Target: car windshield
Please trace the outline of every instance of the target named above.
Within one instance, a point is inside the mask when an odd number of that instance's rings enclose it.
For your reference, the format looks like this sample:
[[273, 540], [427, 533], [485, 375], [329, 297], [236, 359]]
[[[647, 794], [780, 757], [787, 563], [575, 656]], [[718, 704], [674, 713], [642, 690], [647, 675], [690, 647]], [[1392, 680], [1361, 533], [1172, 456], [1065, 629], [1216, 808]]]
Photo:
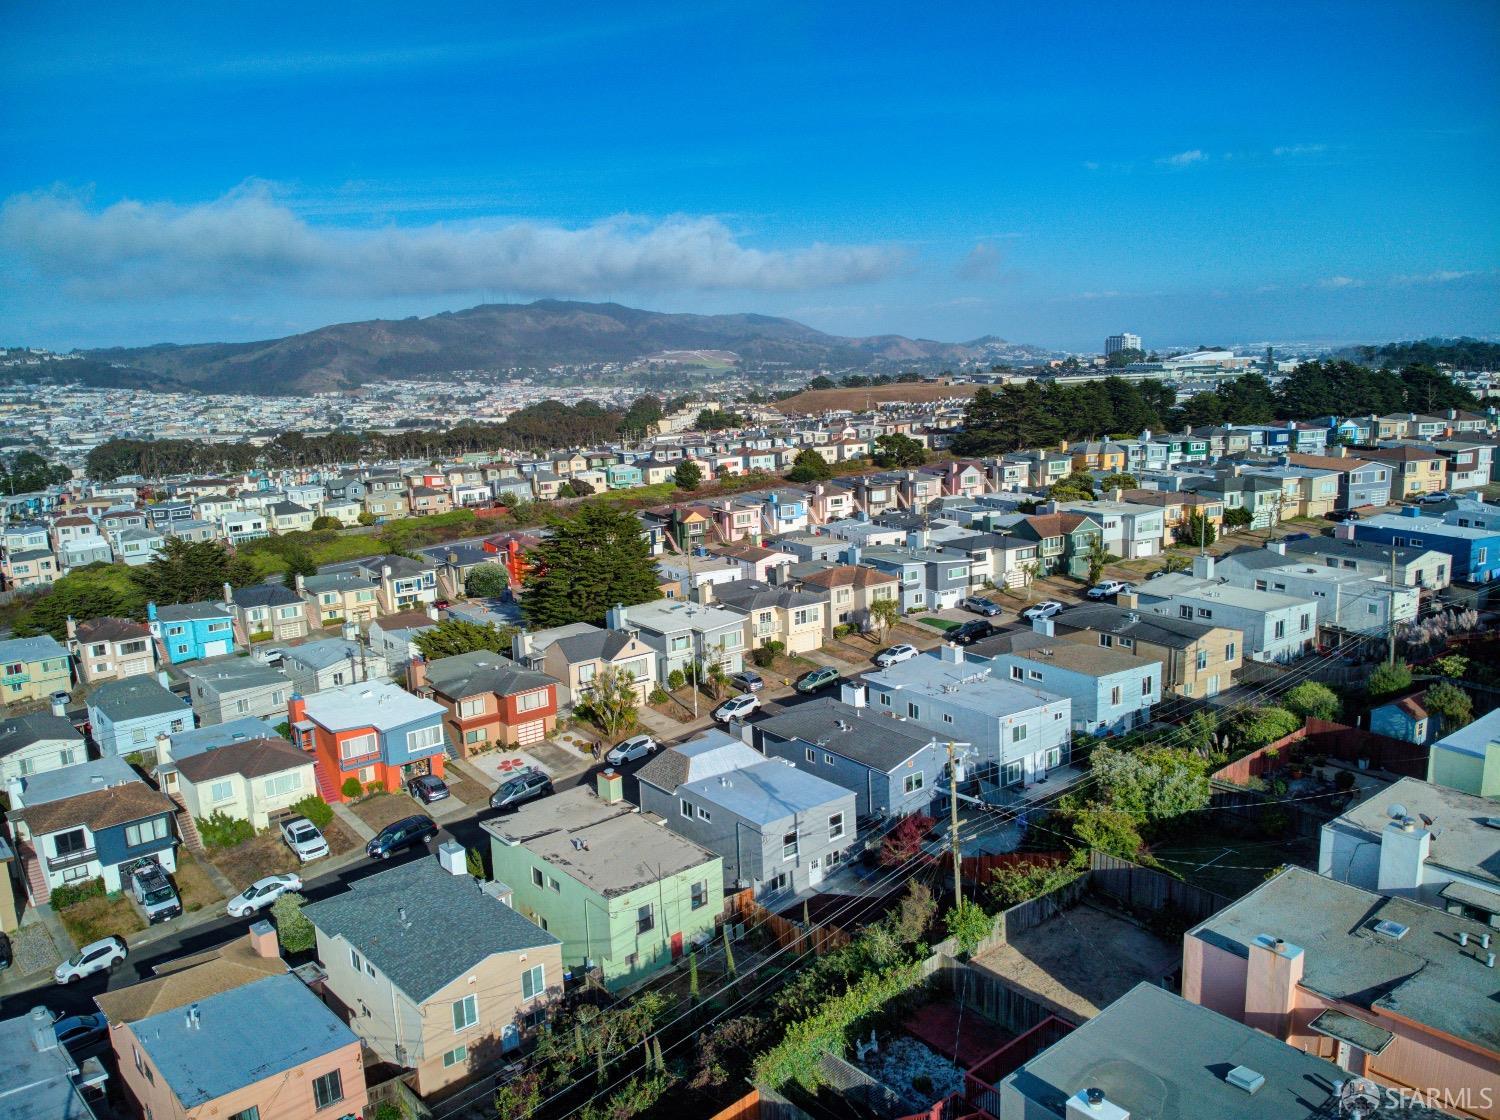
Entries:
[[291, 830], [291, 836], [296, 841], [309, 841], [315, 839], [317, 834], [315, 830], [309, 826], [299, 826]]
[[169, 886], [155, 889], [147, 893], [144, 900], [146, 905], [154, 905], [173, 901], [175, 897], [173, 890]]

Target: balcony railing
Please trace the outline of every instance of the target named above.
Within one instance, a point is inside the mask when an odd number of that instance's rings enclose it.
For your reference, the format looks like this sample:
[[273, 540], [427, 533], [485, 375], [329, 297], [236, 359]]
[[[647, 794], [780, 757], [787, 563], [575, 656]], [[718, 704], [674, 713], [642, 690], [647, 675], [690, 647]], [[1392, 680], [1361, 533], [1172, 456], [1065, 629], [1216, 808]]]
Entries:
[[96, 849], [91, 848], [60, 855], [49, 857], [47, 862], [50, 870], [59, 871], [87, 863], [96, 859], [97, 855]]

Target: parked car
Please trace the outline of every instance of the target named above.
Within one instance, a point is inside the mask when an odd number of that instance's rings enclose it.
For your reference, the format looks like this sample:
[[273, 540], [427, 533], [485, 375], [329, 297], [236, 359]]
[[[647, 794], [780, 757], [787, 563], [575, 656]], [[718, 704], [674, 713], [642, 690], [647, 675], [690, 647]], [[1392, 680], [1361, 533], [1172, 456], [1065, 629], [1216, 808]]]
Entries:
[[731, 675], [729, 679], [731, 684], [743, 692], [752, 693], [760, 691], [764, 686], [764, 682], [761, 676], [753, 670], [745, 670]]
[[1050, 618], [1061, 612], [1065, 608], [1062, 603], [1052, 600], [1048, 600], [1034, 605], [1022, 612], [1022, 617], [1032, 621]]
[[1422, 495], [1418, 501], [1422, 504], [1435, 504], [1452, 500], [1451, 495], [1445, 491], [1438, 491]]
[[303, 863], [328, 855], [330, 850], [326, 839], [319, 829], [307, 818], [296, 815], [280, 823], [280, 834], [283, 841], [299, 859]]
[[181, 915], [182, 911], [181, 901], [161, 865], [152, 858], [141, 861], [130, 873], [129, 888], [133, 897], [145, 913], [149, 924], [164, 922]]
[[265, 877], [257, 881], [229, 901], [226, 910], [230, 917], [243, 917], [268, 908], [282, 895], [290, 891], [301, 891], [303, 884], [302, 879], [294, 873], [285, 873]]
[[255, 656], [257, 660], [269, 667], [273, 668], [281, 666], [284, 662], [285, 650], [280, 648], [271, 648], [257, 651]]
[[414, 798], [427, 805], [450, 797], [450, 790], [442, 778], [429, 774], [411, 778], [406, 784], [407, 791]]
[[1312, 534], [1305, 532], [1290, 533], [1279, 539], [1284, 542], [1306, 540], [1311, 539]]
[[9, 968], [13, 960], [13, 952], [9, 936], [0, 931], [0, 972]]
[[945, 641], [962, 646], [967, 646], [990, 637], [999, 632], [998, 628], [986, 620], [973, 620], [948, 630], [944, 636]]
[[810, 694], [837, 684], [840, 676], [838, 668], [830, 666], [824, 666], [809, 671], [796, 681], [794, 687], [799, 693]]
[[1145, 577], [1148, 581], [1157, 579], [1170, 574], [1164, 567], [1151, 572]]
[[1129, 584], [1123, 581], [1111, 579], [1102, 581], [1087, 590], [1086, 597], [1092, 600], [1102, 600], [1113, 597], [1130, 588]]
[[1002, 614], [1002, 608], [998, 603], [980, 596], [967, 596], [960, 604], [963, 609], [989, 617], [994, 617]]
[[547, 775], [538, 770], [528, 769], [517, 774], [504, 781], [490, 797], [490, 808], [499, 809], [513, 808], [527, 801], [552, 794], [554, 787]]
[[1325, 519], [1336, 522], [1345, 522], [1361, 520], [1361, 514], [1355, 510], [1336, 510], [1325, 514]]
[[880, 668], [887, 668], [918, 656], [919, 652], [915, 647], [909, 644], [901, 643], [888, 648], [875, 656], [874, 661]]
[[128, 955], [128, 949], [123, 939], [112, 935], [84, 946], [73, 956], [58, 965], [54, 971], [54, 978], [57, 983], [65, 985], [77, 981], [95, 973], [109, 970], [116, 964], [125, 961]]
[[649, 757], [659, 746], [650, 735], [637, 735], [618, 744], [605, 755], [606, 761], [614, 767], [625, 762]]
[[753, 694], [745, 693], [729, 699], [712, 713], [712, 718], [716, 721], [726, 724], [734, 720], [745, 720], [754, 711], [760, 707], [759, 698]]
[[394, 854], [426, 841], [437, 835], [438, 828], [431, 818], [424, 815], [415, 815], [389, 824], [367, 843], [366, 850], [370, 856], [387, 860]]
[[109, 1022], [102, 1012], [64, 1017], [60, 1012], [55, 1015], [53, 1026], [59, 1044], [71, 1051], [86, 1050], [103, 1042], [109, 1034]]

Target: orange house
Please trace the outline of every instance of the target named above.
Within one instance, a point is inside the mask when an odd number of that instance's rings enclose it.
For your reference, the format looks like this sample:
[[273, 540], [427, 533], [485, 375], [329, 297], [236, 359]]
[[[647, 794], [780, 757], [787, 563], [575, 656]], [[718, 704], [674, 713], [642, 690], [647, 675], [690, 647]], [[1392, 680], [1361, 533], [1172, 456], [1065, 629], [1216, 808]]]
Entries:
[[523, 583], [532, 566], [527, 559], [527, 553], [541, 545], [541, 539], [526, 533], [506, 533], [489, 538], [482, 542], [483, 551], [496, 555], [499, 562], [507, 569], [512, 587], [519, 588]]
[[431, 698], [445, 709], [444, 723], [450, 740], [464, 758], [487, 744], [522, 746], [537, 742], [551, 733], [556, 723], [558, 681], [550, 675], [524, 668], [494, 651], [474, 651], [428, 662], [418, 658], [408, 665], [409, 687], [417, 695]]
[[313, 755], [319, 794], [330, 803], [347, 800], [343, 787], [351, 778], [365, 788], [376, 785], [389, 792], [397, 792], [407, 779], [424, 774], [443, 775], [445, 758], [444, 708], [430, 699], [416, 696], [391, 683], [365, 682], [319, 692], [306, 698], [294, 694], [289, 704], [289, 718], [295, 743]]

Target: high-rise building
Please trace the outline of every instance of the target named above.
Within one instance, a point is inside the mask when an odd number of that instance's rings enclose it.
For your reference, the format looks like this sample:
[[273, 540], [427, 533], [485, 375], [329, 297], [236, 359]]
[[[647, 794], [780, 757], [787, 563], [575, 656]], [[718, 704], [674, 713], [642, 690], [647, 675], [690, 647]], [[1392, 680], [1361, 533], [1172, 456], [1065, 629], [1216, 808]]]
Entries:
[[1105, 341], [1105, 355], [1108, 356], [1124, 350], [1143, 350], [1140, 336], [1127, 332], [1123, 332], [1119, 334], [1108, 336]]

